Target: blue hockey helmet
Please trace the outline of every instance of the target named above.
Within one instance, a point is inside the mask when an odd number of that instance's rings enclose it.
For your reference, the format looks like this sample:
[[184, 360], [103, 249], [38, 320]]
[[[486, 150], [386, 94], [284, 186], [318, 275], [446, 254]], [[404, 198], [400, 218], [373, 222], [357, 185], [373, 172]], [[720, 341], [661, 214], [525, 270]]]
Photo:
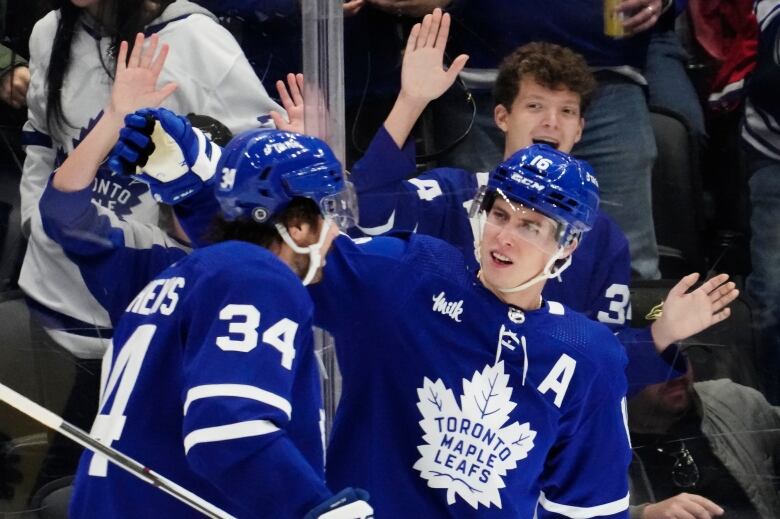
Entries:
[[490, 172], [488, 183], [479, 200], [471, 206], [479, 209], [485, 191], [489, 192], [493, 191], [500, 192], [511, 201], [516, 201], [551, 218], [560, 224], [558, 238], [559, 244], [565, 244], [572, 238], [591, 229], [597, 217], [599, 198], [598, 183], [589, 164], [576, 159], [565, 153], [543, 144], [534, 144], [516, 152]]
[[345, 179], [342, 167], [327, 144], [318, 138], [284, 131], [252, 129], [237, 135], [225, 147], [217, 167], [216, 197], [220, 204], [224, 217], [229, 220], [249, 217], [259, 223], [266, 223], [289, 205], [293, 198], [300, 197], [312, 199], [318, 206], [324, 217], [331, 217], [342, 230], [352, 226], [356, 223], [357, 207], [356, 198], [351, 184]]

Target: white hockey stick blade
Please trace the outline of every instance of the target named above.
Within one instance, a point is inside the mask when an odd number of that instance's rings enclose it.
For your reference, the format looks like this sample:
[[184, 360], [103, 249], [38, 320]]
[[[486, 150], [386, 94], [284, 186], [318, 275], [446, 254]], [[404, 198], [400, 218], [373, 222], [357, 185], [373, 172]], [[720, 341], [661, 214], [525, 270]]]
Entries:
[[50, 428], [55, 430], [93, 452], [106, 456], [111, 462], [146, 482], [156, 487], [212, 519], [236, 519], [235, 517], [198, 496], [115, 449], [96, 440], [84, 431], [64, 420], [60, 417], [5, 385], [0, 382], [0, 399], [30, 417]]

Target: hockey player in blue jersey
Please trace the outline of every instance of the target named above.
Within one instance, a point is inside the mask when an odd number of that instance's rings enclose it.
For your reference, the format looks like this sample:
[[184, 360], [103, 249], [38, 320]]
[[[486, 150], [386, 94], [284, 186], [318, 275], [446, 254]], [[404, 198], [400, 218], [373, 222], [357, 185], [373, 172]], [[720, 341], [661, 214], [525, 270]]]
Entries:
[[[625, 352], [608, 328], [541, 296], [544, 282], [534, 281], [555, 259], [567, 260], [581, 235], [594, 223], [598, 201], [597, 186], [585, 165], [547, 147], [533, 146], [515, 154], [491, 173], [487, 186], [474, 201], [474, 208], [487, 214], [478, 251], [481, 267], [478, 275], [467, 267], [468, 260], [450, 244], [421, 234], [410, 234], [403, 238], [336, 239], [324, 270], [323, 283], [309, 288], [315, 302], [315, 323], [334, 333], [343, 380], [343, 390], [328, 451], [327, 477], [335, 486], [350, 479], [370, 490], [376, 517], [540, 517], [627, 517], [628, 499], [627, 467], [631, 456], [625, 423]], [[349, 298], [332, 297], [335, 290], [349, 290]]]
[[[221, 180], [216, 192], [224, 219], [216, 227], [219, 243], [195, 251], [154, 278], [129, 305], [118, 325], [104, 363], [100, 410], [91, 432], [97, 439], [139, 460], [236, 517], [300, 518], [364, 518], [372, 514], [364, 493], [350, 489], [332, 496], [323, 479], [322, 401], [311, 333], [312, 303], [303, 286], [319, 280], [323, 258], [339, 228], [353, 219], [350, 193], [339, 164], [322, 141], [285, 131], [249, 131], [234, 138], [220, 157]], [[194, 517], [199, 515], [158, 490], [112, 465], [101, 455], [86, 453], [80, 462], [69, 517]], [[262, 168], [262, 178], [245, 179], [246, 163]]]
[[[479, 187], [485, 185], [488, 175], [452, 168], [439, 168], [416, 175], [414, 143], [409, 137], [412, 128], [428, 103], [446, 91], [466, 62], [467, 56], [457, 56], [446, 71], [442, 65], [449, 27], [449, 16], [437, 9], [411, 30], [403, 60], [401, 90], [393, 108], [363, 157], [353, 168], [352, 175], [360, 202], [360, 229], [363, 235], [375, 236], [396, 231], [412, 231], [442, 238], [461, 250], [472, 268], [476, 268], [477, 259], [474, 254], [475, 232], [480, 223], [468, 217], [471, 201]], [[628, 243], [623, 232], [599, 210], [588, 236], [578, 247], [567, 269], [557, 265], [548, 270], [544, 296], [562, 303], [617, 330], [629, 356], [628, 375], [630, 391], [640, 390], [644, 385], [665, 380], [675, 372], [658, 355], [671, 360], [677, 356], [676, 349], [667, 347], [729, 317], [728, 309], [720, 310], [739, 294], [726, 275], [714, 276], [695, 296], [702, 304], [692, 304], [693, 296], [685, 293], [698, 279], [697, 273], [685, 277], [664, 302], [664, 314], [649, 328], [629, 329], [631, 313], [629, 285], [631, 277]], [[542, 143], [568, 153], [581, 137], [585, 122], [582, 117], [596, 82], [582, 57], [566, 48], [546, 43], [533, 43], [520, 48], [510, 55], [499, 70], [494, 93], [496, 97], [495, 121], [505, 136], [505, 158], [531, 144]], [[723, 292], [728, 294], [720, 308], [711, 309], [708, 299], [720, 297]]]

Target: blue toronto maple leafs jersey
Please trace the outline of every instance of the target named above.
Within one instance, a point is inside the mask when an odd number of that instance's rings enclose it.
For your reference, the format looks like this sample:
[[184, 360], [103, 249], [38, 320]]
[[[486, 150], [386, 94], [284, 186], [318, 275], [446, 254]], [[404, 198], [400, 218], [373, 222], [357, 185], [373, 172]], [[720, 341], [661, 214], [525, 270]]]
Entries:
[[625, 419], [625, 352], [609, 329], [556, 303], [545, 301], [539, 310], [524, 312], [503, 303], [467, 270], [462, 254], [444, 241], [413, 233], [405, 239], [387, 238], [361, 239], [358, 245], [345, 236], [337, 238], [328, 256], [322, 282], [309, 288], [315, 302], [315, 323], [333, 333], [344, 385], [328, 450], [327, 479], [333, 488], [348, 484], [368, 489], [377, 518], [420, 517], [540, 517], [627, 517], [628, 497], [627, 468], [631, 455]]
[[[414, 146], [411, 140], [400, 150], [382, 125], [363, 157], [353, 168], [351, 177], [359, 196], [360, 224], [353, 234], [374, 236], [401, 231], [412, 231], [440, 238], [452, 244], [462, 252], [470, 269], [476, 273], [479, 267], [475, 253], [474, 237], [478, 220], [469, 218], [468, 213], [478, 187], [487, 183], [488, 173], [474, 174], [461, 169], [438, 168], [404, 181], [416, 172]], [[631, 393], [641, 390], [645, 385], [667, 380], [682, 373], [673, 370], [668, 363], [657, 355], [649, 328], [630, 329], [631, 311], [629, 284], [631, 278], [629, 249], [627, 240], [616, 224], [600, 211], [593, 228], [584, 236], [572, 257], [571, 265], [559, 276], [547, 281], [543, 290], [543, 297], [561, 303], [609, 326], [618, 334], [628, 353], [629, 363], [627, 370]], [[668, 356], [673, 359], [677, 350], [672, 346]]]
[[[200, 249], [162, 272], [132, 300], [115, 331], [113, 342], [104, 359], [100, 410], [93, 427], [92, 435], [237, 517], [299, 518], [330, 494], [323, 482], [322, 406], [318, 370], [311, 340], [312, 302], [296, 275], [266, 249], [242, 242], [227, 242]], [[80, 461], [70, 512], [71, 518], [116, 517], [201, 517], [197, 512], [89, 451]]]

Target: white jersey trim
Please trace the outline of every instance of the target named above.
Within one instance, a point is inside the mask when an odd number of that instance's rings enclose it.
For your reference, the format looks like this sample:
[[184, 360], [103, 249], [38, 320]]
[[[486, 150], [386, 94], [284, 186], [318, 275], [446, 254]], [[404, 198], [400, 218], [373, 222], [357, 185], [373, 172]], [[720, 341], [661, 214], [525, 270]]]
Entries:
[[184, 439], [185, 454], [187, 454], [191, 448], [198, 444], [229, 440], [268, 434], [278, 431], [278, 427], [268, 420], [253, 420], [238, 423], [195, 430], [188, 434]]
[[386, 223], [373, 227], [362, 227], [358, 225], [356, 226], [365, 234], [371, 236], [380, 236], [385, 234], [392, 230], [395, 224], [395, 210], [393, 210]]
[[545, 510], [555, 513], [560, 514], [573, 519], [584, 519], [615, 514], [628, 509], [629, 503], [629, 493], [624, 498], [608, 503], [591, 507], [578, 507], [556, 503], [547, 499], [544, 492], [540, 492], [539, 503]]
[[189, 407], [194, 401], [205, 398], [222, 397], [236, 397], [254, 400], [268, 405], [278, 409], [285, 413], [289, 420], [291, 417], [291, 405], [289, 401], [274, 393], [250, 385], [234, 384], [212, 384], [193, 387], [189, 390], [184, 405], [183, 412], [186, 416]]
[[549, 313], [553, 315], [565, 315], [564, 307], [561, 303], [554, 301], [548, 301]]

